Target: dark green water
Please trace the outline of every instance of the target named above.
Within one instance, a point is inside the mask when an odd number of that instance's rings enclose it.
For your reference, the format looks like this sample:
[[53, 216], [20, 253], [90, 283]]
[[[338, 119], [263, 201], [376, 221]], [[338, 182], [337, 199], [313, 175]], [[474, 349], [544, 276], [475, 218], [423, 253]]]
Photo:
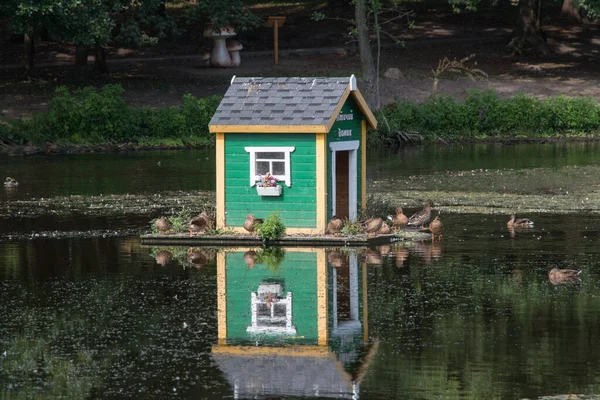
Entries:
[[[585, 215], [527, 215], [536, 221], [534, 229], [509, 233], [504, 216], [442, 214], [446, 230], [441, 243], [406, 243], [357, 253], [358, 262], [367, 262], [358, 287], [363, 331], [368, 324], [366, 344], [341, 335], [341, 344], [330, 328], [328, 358], [342, 377], [354, 380], [354, 392], [364, 399], [519, 399], [575, 393], [590, 395], [600, 394], [600, 217]], [[258, 366], [252, 387], [247, 376], [234, 376], [213, 351], [218, 343], [218, 274], [216, 250], [204, 251], [201, 262], [190, 262], [190, 249], [170, 249], [170, 256], [157, 256], [159, 249], [142, 248], [136, 236], [122, 236], [147, 224], [146, 217], [54, 217], [48, 215], [25, 226], [17, 217], [0, 226], [3, 239], [0, 243], [0, 388], [3, 398], [200, 398], [213, 399], [245, 397], [244, 384], [250, 385], [256, 398], [351, 398], [352, 387], [333, 393], [325, 387], [315, 388], [313, 377], [330, 372], [320, 361], [303, 355], [290, 355], [279, 365], [274, 356], [250, 352], [238, 359], [239, 368]], [[201, 152], [149, 152], [121, 156], [83, 155], [95, 169], [76, 157], [0, 158], [0, 167], [24, 183], [8, 196], [43, 197], [74, 193], [87, 194], [206, 189], [212, 185], [211, 160], [203, 164], [207, 170], [186, 169]], [[371, 177], [393, 170], [402, 175], [427, 174], [433, 169], [520, 168], [598, 164], [594, 144], [555, 145], [523, 150], [511, 147], [489, 151], [478, 147], [413, 149], [377, 157], [370, 155]], [[336, 267], [328, 256], [328, 326], [333, 326], [332, 276], [338, 278], [337, 297], [346, 299], [350, 266], [345, 262]], [[268, 280], [279, 281], [287, 272], [276, 267], [230, 264], [241, 284], [260, 273]], [[40, 227], [71, 232], [91, 232], [90, 237], [9, 239], [6, 233], [36, 231]], [[551, 267], [582, 269], [582, 283], [553, 286], [546, 275]], [[304, 293], [311, 300], [293, 304], [295, 310], [313, 307], [318, 301], [317, 293]], [[259, 382], [294, 382], [286, 386], [259, 386]], [[350, 306], [340, 299], [338, 316], [343, 317]], [[158, 169], [172, 164], [172, 171], [157, 179]], [[305, 276], [285, 265], [300, 285]], [[257, 340], [255, 344], [266, 346], [269, 341]], [[307, 337], [296, 342], [309, 346]], [[38, 179], [39, 187], [26, 183]], [[524, 150], [528, 158], [515, 155]], [[412, 166], [401, 166], [412, 158]], [[312, 279], [304, 287], [315, 287]]]

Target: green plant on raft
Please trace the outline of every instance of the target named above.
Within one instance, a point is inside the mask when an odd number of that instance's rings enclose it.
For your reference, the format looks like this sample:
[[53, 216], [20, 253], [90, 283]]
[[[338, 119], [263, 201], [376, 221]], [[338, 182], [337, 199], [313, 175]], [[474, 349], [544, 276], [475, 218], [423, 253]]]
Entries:
[[282, 221], [278, 212], [273, 212], [268, 216], [262, 224], [258, 225], [257, 229], [257, 233], [264, 243], [265, 242], [281, 238], [285, 233], [286, 228]]
[[274, 271], [278, 270], [280, 265], [285, 258], [285, 249], [278, 247], [265, 247], [257, 252], [256, 259], [256, 263], [265, 265], [269, 270]]
[[364, 230], [362, 226], [359, 222], [351, 222], [350, 220], [346, 219], [344, 223], [344, 225], [341, 231], [342, 235], [356, 235], [363, 234]]

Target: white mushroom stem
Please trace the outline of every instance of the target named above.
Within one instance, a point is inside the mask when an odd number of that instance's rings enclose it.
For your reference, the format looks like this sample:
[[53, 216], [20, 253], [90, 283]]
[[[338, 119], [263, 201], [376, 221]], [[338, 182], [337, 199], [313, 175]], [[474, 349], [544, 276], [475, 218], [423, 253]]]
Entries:
[[227, 67], [231, 66], [231, 58], [227, 50], [226, 41], [226, 37], [213, 37], [215, 42], [214, 47], [211, 54], [211, 65], [217, 67]]

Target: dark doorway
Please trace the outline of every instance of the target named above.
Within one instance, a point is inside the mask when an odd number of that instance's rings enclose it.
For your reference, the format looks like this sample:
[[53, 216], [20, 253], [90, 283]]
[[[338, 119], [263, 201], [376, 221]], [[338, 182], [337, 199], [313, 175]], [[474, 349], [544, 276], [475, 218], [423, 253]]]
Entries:
[[343, 218], [348, 218], [349, 216], [349, 151], [336, 151], [336, 178], [335, 176], [336, 183], [336, 216]]

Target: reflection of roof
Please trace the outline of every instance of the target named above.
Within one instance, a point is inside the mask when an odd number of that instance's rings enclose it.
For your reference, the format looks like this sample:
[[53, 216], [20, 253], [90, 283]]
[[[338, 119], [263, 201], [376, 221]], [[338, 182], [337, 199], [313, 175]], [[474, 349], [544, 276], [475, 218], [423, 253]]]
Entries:
[[[303, 349], [296, 351], [292, 348], [260, 348], [229, 346], [214, 346], [213, 351], [213, 357], [231, 385], [236, 391], [239, 398], [253, 398], [257, 396], [313, 396], [339, 398], [351, 398], [353, 386], [351, 377], [328, 349], [311, 347], [314, 351], [307, 351]], [[250, 351], [255, 348], [259, 351]]]

